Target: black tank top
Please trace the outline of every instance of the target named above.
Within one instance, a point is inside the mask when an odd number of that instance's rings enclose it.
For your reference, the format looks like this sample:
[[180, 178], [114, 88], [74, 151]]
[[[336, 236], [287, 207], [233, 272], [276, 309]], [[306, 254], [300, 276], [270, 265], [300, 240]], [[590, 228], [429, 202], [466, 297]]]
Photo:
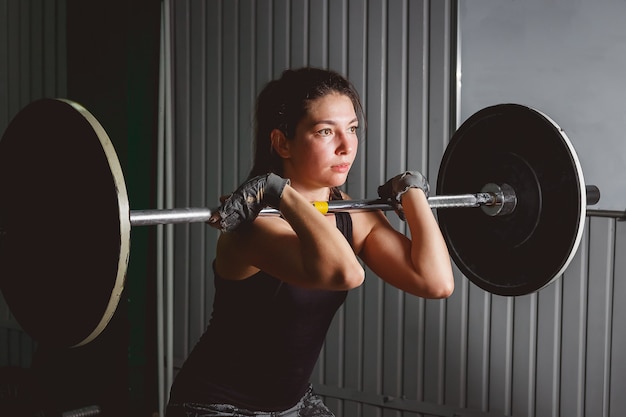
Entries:
[[[206, 331], [192, 351], [176, 378], [171, 391], [170, 403], [194, 402], [199, 403], [226, 403], [249, 409], [263, 411], [276, 411], [288, 409], [296, 404], [308, 387], [311, 374], [319, 355], [329, 326], [336, 312], [345, 300], [348, 291], [336, 291], [304, 289], [281, 281], [261, 271], [251, 277], [239, 281], [225, 280], [215, 274], [215, 296], [212, 316]], [[336, 225], [352, 245], [352, 221], [349, 213], [336, 213]]]

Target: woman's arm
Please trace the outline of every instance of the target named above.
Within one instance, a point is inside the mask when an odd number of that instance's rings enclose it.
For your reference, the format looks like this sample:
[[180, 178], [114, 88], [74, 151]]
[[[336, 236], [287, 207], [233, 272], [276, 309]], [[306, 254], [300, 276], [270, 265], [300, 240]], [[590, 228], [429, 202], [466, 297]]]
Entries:
[[216, 267], [219, 274], [228, 279], [244, 279], [261, 269], [281, 280], [305, 287], [338, 290], [350, 289], [362, 284], [364, 277], [364, 271], [347, 240], [336, 227], [334, 217], [328, 218], [320, 213], [303, 196], [290, 186], [286, 186], [283, 191], [279, 207], [283, 218], [275, 216], [257, 217], [250, 226], [231, 232], [223, 233], [218, 241]]
[[410, 239], [393, 228], [382, 213], [373, 213], [374, 220], [370, 232], [366, 237], [360, 255], [373, 272], [387, 282], [406, 292], [425, 298], [445, 298], [452, 294], [454, 287], [454, 281], [449, 254], [438, 225], [423, 191], [417, 188], [409, 188], [401, 197], [403, 210], [410, 232]]

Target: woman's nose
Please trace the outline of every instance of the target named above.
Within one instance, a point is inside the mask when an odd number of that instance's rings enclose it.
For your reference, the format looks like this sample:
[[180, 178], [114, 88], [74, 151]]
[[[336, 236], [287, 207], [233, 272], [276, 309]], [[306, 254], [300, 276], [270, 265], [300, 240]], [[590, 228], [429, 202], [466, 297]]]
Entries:
[[345, 133], [339, 133], [338, 138], [339, 142], [337, 148], [337, 153], [344, 154], [348, 154], [352, 152], [354, 148], [354, 142], [353, 138], [349, 135]]

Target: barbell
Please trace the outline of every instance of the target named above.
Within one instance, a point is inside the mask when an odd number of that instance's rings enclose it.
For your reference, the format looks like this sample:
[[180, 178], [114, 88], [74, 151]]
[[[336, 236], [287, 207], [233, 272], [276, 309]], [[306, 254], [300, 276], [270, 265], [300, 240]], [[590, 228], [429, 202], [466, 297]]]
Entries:
[[[103, 331], [114, 313], [123, 291], [130, 250], [130, 226], [206, 222], [215, 210], [204, 208], [131, 211], [120, 163], [106, 131], [91, 113], [75, 102], [61, 99], [42, 99], [27, 105], [11, 121], [0, 141], [0, 288], [12, 313], [23, 329], [39, 343], [65, 347], [86, 345]], [[569, 139], [556, 123], [538, 110], [515, 104], [502, 104], [483, 109], [470, 117], [453, 135], [444, 153], [437, 180], [437, 195], [429, 197], [429, 205], [434, 209], [481, 207], [473, 210], [439, 210], [437, 217], [452, 258], [463, 274], [479, 287], [491, 293], [506, 296], [525, 295], [539, 290], [561, 275], [575, 254], [583, 232], [587, 204], [595, 204], [600, 198], [598, 187], [585, 185], [581, 166]], [[364, 210], [393, 210], [392, 205], [380, 200], [351, 200], [313, 203], [323, 213]], [[275, 215], [277, 210], [264, 209], [261, 215]]]

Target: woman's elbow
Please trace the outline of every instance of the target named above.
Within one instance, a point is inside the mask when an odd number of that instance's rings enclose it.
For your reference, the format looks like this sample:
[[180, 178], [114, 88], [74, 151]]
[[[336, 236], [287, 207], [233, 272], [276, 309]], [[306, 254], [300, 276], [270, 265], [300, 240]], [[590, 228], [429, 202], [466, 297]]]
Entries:
[[437, 299], [444, 299], [449, 297], [453, 294], [454, 288], [454, 281], [450, 282], [443, 283], [439, 285], [435, 288], [433, 290], [430, 298]]
[[452, 274], [440, 274], [435, 277], [431, 276], [429, 279], [425, 279], [426, 285], [422, 285], [417, 295], [423, 298], [432, 299], [444, 299], [450, 297], [454, 290], [454, 278]]
[[449, 297], [453, 294], [454, 290], [454, 280], [452, 276], [439, 280], [436, 284], [431, 286], [430, 293], [428, 298], [439, 299], [444, 299]]
[[357, 266], [336, 272], [331, 279], [331, 287], [337, 290], [350, 290], [358, 287], [362, 285], [364, 281], [365, 277], [365, 272], [359, 263]]

